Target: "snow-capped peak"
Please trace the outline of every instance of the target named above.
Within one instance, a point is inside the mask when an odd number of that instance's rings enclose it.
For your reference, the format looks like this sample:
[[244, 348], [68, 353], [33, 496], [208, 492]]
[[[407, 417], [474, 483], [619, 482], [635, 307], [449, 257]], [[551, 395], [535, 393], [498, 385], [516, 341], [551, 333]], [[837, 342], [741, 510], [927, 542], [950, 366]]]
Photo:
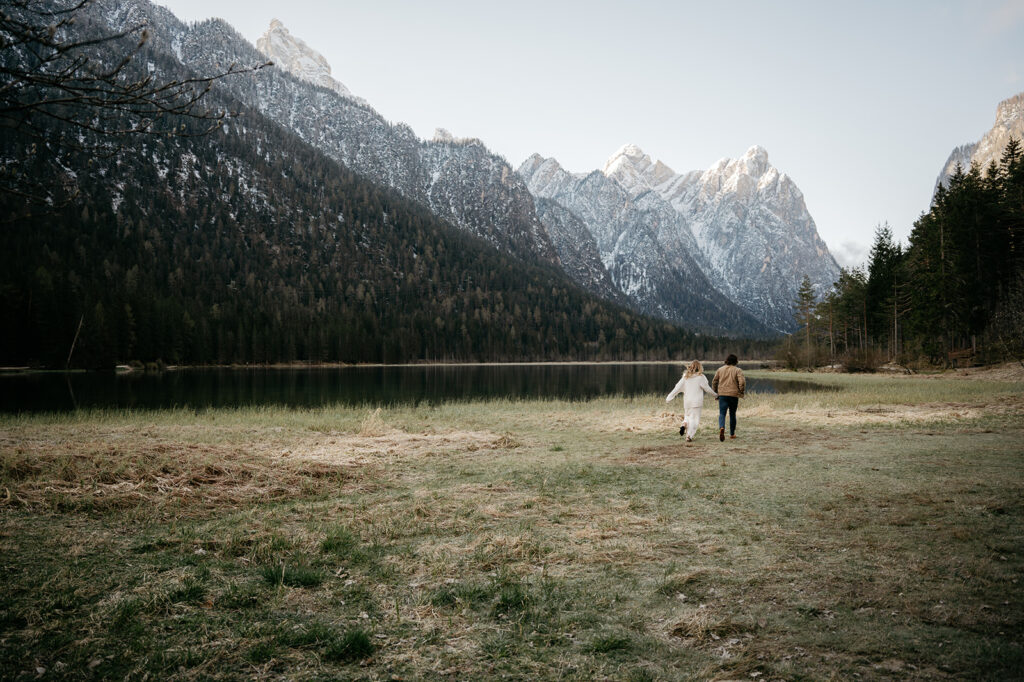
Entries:
[[659, 161], [655, 162], [635, 144], [625, 144], [609, 158], [602, 169], [604, 175], [615, 180], [631, 194], [636, 195], [654, 188], [675, 175], [674, 171]]
[[[637, 265], [640, 251], [627, 255], [617, 232], [631, 206], [640, 211], [631, 219], [658, 239], [658, 248], [669, 254], [698, 253], [697, 265], [719, 290], [773, 329], [792, 329], [791, 299], [805, 274], [822, 290], [836, 280], [840, 270], [819, 236], [802, 194], [791, 179], [770, 164], [767, 149], [755, 144], [739, 157], [723, 158], [706, 170], [678, 174], [643, 152], [636, 144], [626, 144], [606, 161], [602, 173], [611, 183], [579, 183], [550, 172], [549, 161], [533, 156], [519, 169], [534, 194], [566, 202], [590, 226], [607, 267], [626, 262], [632, 270], [623, 275], [614, 269], [612, 278], [631, 296], [633, 291], [622, 283], [640, 271], [653, 288], [675, 286], [651, 269]], [[623, 203], [622, 190], [633, 200]]]
[[748, 149], [742, 158], [741, 162], [747, 175], [758, 177], [764, 174], [769, 169], [768, 156], [768, 151], [759, 145], [754, 145]]
[[256, 47], [278, 67], [301, 79], [316, 85], [328, 88], [347, 98], [363, 101], [351, 93], [347, 87], [332, 77], [330, 65], [324, 56], [290, 33], [280, 20], [274, 18], [267, 31], [257, 40]]
[[632, 163], [643, 163], [650, 164], [651, 160], [649, 156], [644, 153], [637, 145], [629, 143], [619, 148], [607, 161], [605, 167], [606, 168], [611, 164], [623, 160], [627, 160]]

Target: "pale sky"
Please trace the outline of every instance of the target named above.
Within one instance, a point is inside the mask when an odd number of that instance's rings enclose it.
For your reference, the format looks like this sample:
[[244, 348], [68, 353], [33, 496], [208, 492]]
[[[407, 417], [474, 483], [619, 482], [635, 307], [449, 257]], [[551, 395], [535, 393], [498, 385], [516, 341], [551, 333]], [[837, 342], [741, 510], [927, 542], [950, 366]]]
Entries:
[[429, 138], [441, 126], [457, 137], [477, 137], [516, 167], [532, 153], [555, 158], [570, 171], [596, 170], [624, 143], [634, 143], [678, 172], [707, 168], [723, 157], [738, 157], [756, 143], [768, 149], [769, 161], [800, 187], [820, 233], [841, 265], [861, 264], [877, 224], [887, 222], [904, 242], [918, 216], [927, 210], [936, 176], [954, 146], [976, 141], [993, 125], [997, 103], [1024, 90], [1024, 0], [886, 2], [716, 2], [529, 0], [377, 0], [361, 2], [317, 2], [310, 0], [157, 0], [187, 22], [220, 16], [253, 44], [275, 18], [330, 61], [333, 76], [390, 121], [408, 123], [420, 137]]

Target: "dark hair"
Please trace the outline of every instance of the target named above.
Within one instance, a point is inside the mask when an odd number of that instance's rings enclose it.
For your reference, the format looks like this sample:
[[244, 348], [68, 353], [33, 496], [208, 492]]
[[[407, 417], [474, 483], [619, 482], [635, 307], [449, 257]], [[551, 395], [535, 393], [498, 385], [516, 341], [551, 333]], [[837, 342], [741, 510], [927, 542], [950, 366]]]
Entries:
[[725, 361], [725, 364], [730, 365], [736, 365], [738, 362], [738, 357], [734, 354], [730, 354]]

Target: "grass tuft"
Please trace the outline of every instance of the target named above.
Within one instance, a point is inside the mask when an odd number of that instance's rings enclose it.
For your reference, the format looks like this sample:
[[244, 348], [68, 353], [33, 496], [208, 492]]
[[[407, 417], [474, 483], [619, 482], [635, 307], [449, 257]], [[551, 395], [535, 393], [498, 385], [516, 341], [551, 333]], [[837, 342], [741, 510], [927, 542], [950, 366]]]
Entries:
[[317, 568], [301, 564], [286, 565], [282, 564], [276, 566], [266, 565], [260, 570], [264, 579], [268, 584], [276, 586], [303, 587], [315, 587], [320, 585], [325, 577], [323, 571]]
[[361, 660], [373, 655], [375, 647], [368, 632], [360, 628], [356, 628], [348, 631], [343, 635], [330, 643], [324, 651], [324, 658], [329, 661], [346, 662]]
[[320, 551], [325, 554], [332, 554], [344, 557], [351, 555], [353, 550], [359, 545], [359, 539], [347, 528], [338, 526], [329, 529], [324, 539], [320, 545]]
[[609, 633], [596, 636], [590, 643], [588, 648], [595, 653], [606, 654], [608, 653], [629, 651], [632, 647], [632, 640], [628, 636], [620, 634]]
[[276, 641], [283, 646], [291, 648], [299, 648], [330, 644], [334, 643], [338, 638], [337, 632], [330, 626], [320, 622], [314, 622], [303, 624], [297, 624], [282, 628], [276, 636]]
[[250, 583], [236, 583], [229, 586], [227, 590], [215, 599], [215, 604], [218, 608], [229, 609], [253, 609], [261, 607], [265, 604], [268, 597], [266, 588], [261, 585]]

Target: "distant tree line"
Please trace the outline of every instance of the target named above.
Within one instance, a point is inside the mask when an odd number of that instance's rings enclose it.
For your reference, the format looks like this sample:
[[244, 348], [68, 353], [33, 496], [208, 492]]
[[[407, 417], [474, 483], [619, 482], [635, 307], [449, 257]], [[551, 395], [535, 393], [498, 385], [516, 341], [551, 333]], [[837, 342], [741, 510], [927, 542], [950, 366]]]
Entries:
[[922, 361], [944, 366], [957, 359], [991, 360], [1024, 358], [1024, 273], [1021, 268], [1024, 233], [1024, 157], [1019, 140], [1011, 139], [999, 160], [983, 171], [976, 163], [966, 172], [959, 165], [947, 185], [939, 185], [930, 209], [916, 221], [906, 247], [896, 242], [888, 225], [877, 227], [866, 268], [844, 269], [832, 289], [819, 298], [806, 278], [793, 305], [800, 330], [784, 342], [778, 354], [789, 366], [810, 366], [839, 361], [853, 369], [867, 369], [887, 361], [908, 362]]

